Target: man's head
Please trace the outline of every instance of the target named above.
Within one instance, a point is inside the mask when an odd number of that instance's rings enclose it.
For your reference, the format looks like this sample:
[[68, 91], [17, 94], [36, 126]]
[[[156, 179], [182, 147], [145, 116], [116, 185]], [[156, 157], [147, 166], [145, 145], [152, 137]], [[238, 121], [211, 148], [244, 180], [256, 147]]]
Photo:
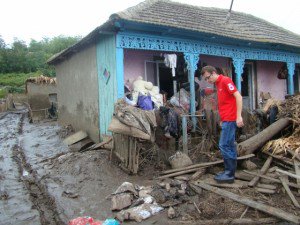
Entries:
[[203, 67], [201, 71], [201, 74], [204, 79], [209, 83], [214, 83], [217, 79], [219, 75], [217, 72], [216, 68], [212, 66], [208, 66], [210, 65]]

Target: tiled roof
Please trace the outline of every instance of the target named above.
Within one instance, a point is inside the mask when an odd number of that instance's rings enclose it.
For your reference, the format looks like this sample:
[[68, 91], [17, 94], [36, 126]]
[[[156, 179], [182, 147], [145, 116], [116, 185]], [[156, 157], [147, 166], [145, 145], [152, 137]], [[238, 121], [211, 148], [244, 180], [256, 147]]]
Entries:
[[226, 17], [228, 13], [228, 10], [224, 9], [204, 7], [199, 7], [175, 2], [168, 0], [146, 0], [146, 1], [118, 13], [114, 14], [109, 18], [114, 19], [121, 19], [129, 21], [170, 27], [211, 34], [232, 38], [250, 41], [269, 43], [288, 45], [298, 47], [300, 47], [300, 36], [264, 20], [248, 14], [232, 11], [229, 21], [226, 22]]

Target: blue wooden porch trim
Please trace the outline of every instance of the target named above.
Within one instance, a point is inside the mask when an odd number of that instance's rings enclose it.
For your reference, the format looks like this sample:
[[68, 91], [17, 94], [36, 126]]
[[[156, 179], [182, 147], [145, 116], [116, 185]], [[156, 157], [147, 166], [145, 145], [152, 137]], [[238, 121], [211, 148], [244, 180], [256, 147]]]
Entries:
[[287, 81], [288, 83], [288, 94], [293, 95], [294, 93], [294, 81], [293, 77], [295, 72], [295, 63], [287, 63], [288, 75]]
[[134, 49], [153, 50], [161, 51], [182, 52], [187, 52], [195, 54], [201, 54], [218, 56], [242, 59], [257, 60], [263, 60], [272, 61], [300, 63], [300, 54], [291, 53], [283, 51], [279, 51], [260, 49], [241, 47], [236, 46], [232, 45], [225, 45], [199, 41], [195, 40], [177, 39], [171, 36], [170, 37], [166, 36], [163, 37], [129, 32], [119, 32], [117, 35], [117, 47], [122, 48]]
[[117, 47], [116, 52], [116, 63], [117, 69], [116, 67], [117, 79], [117, 98], [123, 98], [124, 96], [124, 52], [123, 48], [121, 48]]
[[245, 59], [233, 58], [233, 63], [235, 70], [235, 75], [236, 73], [235, 79], [235, 83], [237, 88], [240, 93], [241, 91], [241, 77], [242, 75], [245, 62]]
[[195, 115], [196, 110], [195, 103], [195, 92], [194, 75], [197, 68], [197, 64], [199, 59], [199, 54], [192, 54], [185, 52], [184, 55], [185, 60], [187, 63], [188, 73], [190, 85], [190, 112], [192, 116], [193, 125], [193, 129], [194, 133], [196, 131], [196, 127], [197, 121]]

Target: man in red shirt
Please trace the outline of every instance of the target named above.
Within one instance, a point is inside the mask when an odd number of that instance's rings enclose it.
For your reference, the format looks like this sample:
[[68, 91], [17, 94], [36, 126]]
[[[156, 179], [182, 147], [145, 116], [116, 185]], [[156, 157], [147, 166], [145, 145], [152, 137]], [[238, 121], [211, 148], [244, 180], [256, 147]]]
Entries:
[[216, 68], [209, 66], [203, 67], [201, 72], [202, 76], [207, 82], [212, 84], [216, 84], [218, 99], [218, 104], [221, 123], [222, 129], [219, 142], [219, 146], [221, 153], [223, 157], [225, 170], [215, 176], [215, 180], [220, 183], [232, 183], [234, 182], [237, 160], [237, 154], [235, 142], [235, 138], [236, 128], [244, 126], [242, 115], [241, 117], [242, 107], [242, 97], [233, 82], [230, 78], [221, 74], [218, 74]]

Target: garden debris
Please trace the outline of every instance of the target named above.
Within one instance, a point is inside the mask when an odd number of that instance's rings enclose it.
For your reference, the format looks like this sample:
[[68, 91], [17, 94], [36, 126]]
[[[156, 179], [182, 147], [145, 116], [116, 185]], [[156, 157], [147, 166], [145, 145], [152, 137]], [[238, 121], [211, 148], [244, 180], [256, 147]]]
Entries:
[[[142, 187], [136, 186], [135, 188], [132, 183], [128, 182], [124, 182], [112, 195], [112, 205], [111, 210], [123, 210], [118, 212], [116, 216], [120, 221], [129, 220], [134, 220], [140, 222], [161, 211], [163, 208], [157, 204], [154, 198], [150, 194], [153, 188], [149, 187]], [[128, 209], [124, 209], [128, 207]]]

